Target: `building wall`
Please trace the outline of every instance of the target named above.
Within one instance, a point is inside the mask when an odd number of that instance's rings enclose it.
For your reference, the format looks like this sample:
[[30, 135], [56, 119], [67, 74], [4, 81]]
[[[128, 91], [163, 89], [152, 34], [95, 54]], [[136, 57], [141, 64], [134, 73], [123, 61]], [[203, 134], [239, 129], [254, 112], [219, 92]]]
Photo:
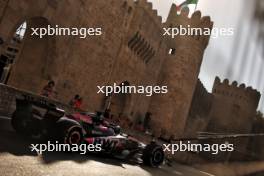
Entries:
[[207, 91], [200, 80], [198, 80], [193, 96], [191, 105], [188, 117], [185, 128], [184, 135], [184, 136], [189, 138], [196, 137], [198, 132], [205, 132], [210, 118], [209, 114], [210, 114], [212, 106], [214, 99], [213, 95]]
[[[97, 94], [98, 89], [97, 86], [119, 84], [122, 82], [127, 82], [131, 85], [156, 85], [157, 81], [167, 49], [166, 41], [161, 37], [162, 33], [162, 28], [161, 17], [157, 16], [157, 11], [152, 9], [152, 4], [143, 0], [137, 1], [109, 0], [107, 7], [105, 1], [98, 1], [92, 0], [84, 1], [78, 0], [73, 1], [69, 0], [59, 1], [30, 1], [23, 0], [18, 3], [14, 0], [10, 0], [6, 9], [6, 12], [1, 23], [0, 34], [5, 39], [4, 51], [8, 47], [17, 27], [25, 21], [27, 22], [27, 28], [36, 27], [47, 27], [47, 25], [65, 27], [102, 27], [103, 35], [96, 37], [89, 37], [85, 39], [81, 39], [73, 36], [51, 36], [40, 39], [35, 36], [31, 36], [31, 31], [27, 31], [22, 45], [21, 45], [19, 54], [16, 56], [8, 82], [9, 85], [36, 93], [40, 93], [42, 87], [51, 79], [56, 82], [57, 100], [67, 103], [75, 94], [80, 94], [84, 99], [84, 104], [83, 108], [91, 111], [98, 110], [103, 110], [106, 106], [106, 102], [107, 98], [102, 94]], [[124, 109], [125, 113], [133, 118], [143, 118], [149, 106], [150, 98], [143, 95], [132, 94], [127, 96]], [[115, 96], [119, 99], [119, 95]]]
[[[212, 104], [212, 108], [209, 116], [210, 120], [208, 124], [207, 131], [216, 133], [229, 134], [247, 134], [251, 133], [256, 112], [260, 97], [260, 93], [250, 87], [246, 87], [245, 84], [238, 85], [235, 81], [229, 84], [229, 80], [225, 79], [222, 83], [218, 77], [216, 77], [213, 88], [213, 92], [214, 100]], [[216, 140], [215, 142], [225, 143], [227, 141], [230, 143], [234, 144], [235, 151], [232, 154], [231, 159], [235, 160], [247, 158], [247, 147], [249, 142], [248, 138], [228, 138], [230, 139]], [[224, 156], [219, 155], [218, 158], [219, 159]]]
[[215, 80], [213, 88], [214, 102], [213, 100], [212, 110], [210, 114], [211, 119], [207, 130], [213, 130], [216, 132], [224, 132], [235, 133], [233, 132], [242, 133], [248, 133], [250, 132], [260, 97], [260, 93], [258, 91], [254, 90], [250, 87], [246, 87], [242, 84], [238, 86], [236, 81], [229, 85], [229, 82], [226, 78], [222, 83], [218, 77]]
[[[249, 140], [248, 149], [253, 156], [257, 159], [259, 159], [263, 160], [264, 158], [263, 142], [264, 136], [253, 136], [249, 138]], [[263, 134], [264, 132], [264, 121], [263, 114], [259, 112], [257, 113], [256, 113], [252, 127], [251, 133], [256, 134]]]
[[46, 102], [55, 105], [59, 108], [64, 110], [66, 114], [68, 114], [76, 112], [76, 109], [73, 108], [66, 104], [59, 102], [55, 100], [52, 100], [42, 96], [40, 96], [31, 92], [23, 91], [19, 89], [2, 84], [0, 84], [0, 112], [1, 116], [4, 116], [11, 117], [13, 113], [16, 109], [16, 99], [24, 99], [25, 97], [29, 97], [35, 101]]
[[1, 21], [4, 14], [5, 10], [8, 0], [2, 0], [0, 3], [0, 21]]
[[[188, 17], [189, 13], [186, 9], [177, 14], [176, 5], [172, 5], [167, 21], [163, 24], [156, 11], [152, 9], [152, 5], [145, 0], [134, 1], [130, 0], [89, 0], [85, 1], [81, 0], [41, 0], [37, 1], [33, 0], [11, 0], [0, 2], [0, 14], [2, 14], [0, 22], [0, 35], [6, 43], [0, 46], [2, 50], [6, 50], [18, 26], [26, 20], [28, 28], [59, 25], [61, 27], [102, 27], [104, 35], [83, 39], [73, 36], [54, 36], [41, 39], [31, 36], [28, 30], [13, 65], [8, 84], [17, 88], [39, 93], [48, 80], [55, 79], [58, 94], [57, 99], [61, 102], [67, 103], [75, 94], [79, 94], [85, 99], [83, 108], [92, 111], [105, 109], [108, 99], [102, 94], [97, 94], [97, 86], [118, 84], [125, 82], [130, 85], [153, 85], [168, 86], [169, 93], [147, 97], [143, 95], [134, 94], [122, 96], [116, 94], [112, 97], [125, 115], [134, 120], [144, 117], [145, 112], [149, 111], [153, 114], [152, 121], [154, 132], [165, 132], [167, 136], [182, 137], [184, 132], [192, 136], [199, 130], [204, 130], [207, 123], [210, 120], [206, 129], [213, 132], [240, 133], [246, 133], [251, 130], [252, 118], [257, 106], [259, 98], [259, 93], [241, 84], [238, 88], [236, 81], [230, 85], [226, 79], [222, 84], [218, 77], [215, 81], [212, 95], [205, 90], [198, 79], [204, 51], [208, 44], [209, 36], [177, 36], [173, 39], [162, 36], [164, 27], [175, 27], [179, 25], [206, 28], [212, 28], [213, 24], [209, 17], [202, 17], [199, 11]], [[175, 54], [168, 54], [170, 49], [175, 49]]]

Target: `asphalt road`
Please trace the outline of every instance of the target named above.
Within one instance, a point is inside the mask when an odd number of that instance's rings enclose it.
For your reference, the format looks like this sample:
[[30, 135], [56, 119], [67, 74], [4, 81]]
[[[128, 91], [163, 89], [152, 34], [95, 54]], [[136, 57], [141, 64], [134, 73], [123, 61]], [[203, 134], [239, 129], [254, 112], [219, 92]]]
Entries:
[[10, 121], [5, 118], [0, 117], [0, 175], [3, 176], [42, 176], [76, 176], [80, 175], [85, 176], [136, 176], [181, 176], [213, 176], [193, 168], [175, 163], [171, 167], [164, 165], [159, 168], [152, 168], [140, 165], [134, 162], [125, 162], [111, 158], [107, 158], [104, 156], [86, 155], [82, 155], [75, 153], [71, 153], [51, 152], [40, 155], [34, 152], [29, 148], [30, 144], [36, 142], [31, 139], [20, 136], [13, 131], [10, 125]]

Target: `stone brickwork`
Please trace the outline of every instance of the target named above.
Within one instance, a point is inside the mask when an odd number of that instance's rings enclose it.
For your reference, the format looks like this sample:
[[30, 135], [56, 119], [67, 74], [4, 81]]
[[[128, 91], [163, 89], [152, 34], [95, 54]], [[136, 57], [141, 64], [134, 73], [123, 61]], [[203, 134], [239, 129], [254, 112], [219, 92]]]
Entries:
[[[179, 37], [172, 39], [163, 35], [163, 27], [176, 26], [180, 24], [184, 26], [190, 25], [194, 27], [212, 27], [212, 23], [209, 17], [201, 17], [201, 12], [196, 12], [189, 18], [186, 10], [177, 15], [176, 5], [172, 6], [167, 22], [162, 23], [161, 18], [157, 15], [157, 11], [152, 9], [152, 4], [144, 0], [135, 1], [131, 0], [73, 0], [52, 1], [40, 0], [22, 0], [18, 2], [14, 0], [10, 0], [0, 25], [0, 36], [7, 42], [0, 48], [6, 51], [15, 31], [20, 24], [26, 21], [28, 29], [32, 27], [41, 27], [58, 25], [62, 27], [101, 27], [103, 34], [97, 37], [91, 36], [85, 39], [73, 36], [46, 36], [41, 39], [36, 36], [31, 36], [31, 31], [27, 30], [23, 41], [12, 65], [9, 78], [7, 84], [17, 88], [30, 91], [39, 94], [43, 86], [51, 79], [56, 82], [57, 100], [66, 103], [76, 94], [80, 94], [84, 99], [84, 109], [91, 111], [104, 110], [109, 100], [102, 94], [97, 94], [97, 86], [118, 84], [125, 82], [130, 85], [155, 86], [155, 85], [168, 86], [169, 93], [165, 95], [149, 97], [137, 94], [115, 95], [110, 100], [116, 116], [120, 114], [129, 118], [133, 121], [144, 118], [145, 112], [150, 111], [153, 115], [152, 120], [153, 128], [156, 132], [166, 128], [168, 135], [181, 136], [183, 132], [197, 80], [204, 51], [209, 41], [209, 36], [199, 36]], [[167, 54], [173, 47], [176, 52], [175, 56]], [[0, 9], [4, 8], [4, 4], [0, 4]], [[162, 126], [156, 126], [162, 121]]]
[[200, 132], [206, 131], [207, 126], [210, 119], [209, 115], [211, 111], [213, 101], [214, 101], [213, 95], [207, 91], [200, 80], [198, 80], [193, 97], [192, 102], [189, 113], [185, 128], [184, 136], [189, 137], [197, 137], [197, 133]]
[[[243, 84], [237, 85], [239, 84], [235, 81], [230, 84], [228, 79], [223, 80], [223, 82], [216, 76], [212, 92], [214, 99], [212, 103], [212, 107], [211, 111], [209, 115], [210, 120], [207, 127], [207, 131], [212, 132], [226, 134], [247, 134], [251, 133], [254, 122], [256, 111], [259, 101], [260, 97], [260, 93], [251, 87], [247, 87]], [[227, 141], [234, 144], [235, 150], [229, 158], [235, 160], [249, 159], [246, 153], [248, 153], [249, 138], [229, 138], [231, 139], [216, 140], [223, 143]], [[215, 160], [223, 159], [224, 156], [219, 155]]]
[[2, 18], [4, 14], [4, 13], [7, 3], [8, 0], [2, 0], [0, 3], [0, 19], [2, 19]]
[[[193, 95], [197, 82], [204, 51], [207, 45], [209, 40], [208, 36], [182, 36], [178, 35], [173, 40], [169, 40], [168, 47], [175, 50], [174, 54], [167, 56], [167, 58], [164, 62], [160, 75], [159, 85], [167, 85], [169, 92], [165, 95], [155, 95], [152, 99], [150, 108], [153, 113], [156, 120], [154, 124], [156, 129], [162, 131], [169, 131], [169, 133], [175, 137], [179, 137], [183, 135]], [[165, 24], [168, 27], [177, 27], [178, 25], [195, 27], [204, 29], [205, 28], [212, 28], [213, 24], [209, 17], [201, 17], [201, 13], [197, 11], [189, 18], [189, 14], [188, 10], [181, 11], [181, 14], [177, 14], [177, 9], [175, 5], [173, 5], [170, 12], [167, 20]]]
[[45, 98], [47, 97], [40, 96], [31, 92], [25, 91], [8, 86], [4, 85], [5, 84], [0, 84], [0, 115], [3, 116], [8, 116], [10, 117], [15, 110], [16, 108], [16, 99], [18, 98], [20, 99], [24, 97], [22, 96], [28, 96], [32, 97], [37, 100], [43, 100], [56, 105], [58, 108], [63, 109], [64, 109], [66, 113], [73, 113], [75, 110], [70, 107], [69, 105], [61, 103], [62, 102], [55, 101], [51, 99]]
[[[209, 17], [202, 17], [201, 13], [197, 11], [190, 15], [188, 10], [184, 9], [178, 14], [176, 5], [172, 5], [167, 19], [164, 24], [150, 3], [145, 0], [85, 0], [52, 0], [19, 0], [0, 1], [0, 36], [6, 42], [0, 46], [1, 54], [5, 54], [12, 41], [16, 30], [25, 20], [28, 28], [44, 27], [57, 25], [61, 27], [102, 27], [102, 36], [89, 36], [84, 39], [74, 36], [47, 36], [41, 38], [31, 35], [31, 31], [27, 30], [22, 43], [14, 47], [18, 49], [13, 64], [9, 65], [10, 75], [7, 80], [7, 85], [39, 94], [43, 86], [51, 79], [55, 81], [57, 94], [56, 101], [66, 104], [76, 94], [80, 94], [84, 99], [83, 108], [89, 111], [103, 110], [108, 106], [113, 109], [115, 117], [119, 115], [125, 116], [135, 122], [139, 119], [143, 119], [146, 112], [149, 111], [153, 114], [152, 119], [152, 128], [156, 134], [166, 133], [166, 136], [182, 137], [184, 133], [193, 136], [197, 131], [206, 129], [217, 132], [246, 132], [250, 131], [252, 121], [251, 117], [257, 106], [259, 94], [249, 88], [236, 87], [236, 82], [229, 86], [225, 80], [223, 84], [216, 79], [213, 94], [209, 94], [203, 87], [198, 78], [204, 53], [209, 41], [210, 36], [177, 36], [173, 39], [167, 36], [163, 36], [163, 27], [176, 27], [180, 25], [187, 27], [212, 28], [213, 23]], [[144, 86], [151, 85], [168, 86], [168, 94], [156, 94], [151, 97], [138, 94], [113, 95], [110, 99], [103, 94], [97, 94], [98, 86], [111, 85], [123, 83], [136, 86], [140, 85]], [[2, 104], [6, 104], [9, 99], [13, 99], [12, 93], [6, 95], [2, 91], [1, 100]], [[210, 119], [209, 125], [205, 127]]]
[[210, 114], [210, 122], [208, 127], [208, 131], [213, 130], [216, 132], [235, 133], [249, 133], [251, 130], [256, 111], [259, 101], [260, 97], [260, 93], [250, 87], [246, 87], [245, 84], [238, 85], [235, 81], [230, 84], [226, 78], [222, 83], [218, 77], [216, 77], [213, 88], [214, 102], [213, 100], [212, 110]]
[[[221, 81], [217, 76], [211, 93], [207, 92], [200, 81], [198, 80], [193, 97], [191, 106], [185, 128], [184, 136], [188, 138], [194, 138], [198, 136], [197, 132], [206, 132], [210, 134], [220, 134], [224, 135], [237, 134], [262, 133], [262, 124], [261, 119], [255, 120], [256, 112], [260, 97], [260, 93], [252, 88], [250, 87], [246, 87], [244, 83], [240, 85], [235, 81], [230, 84], [228, 79]], [[200, 153], [202, 157], [215, 161], [240, 160], [244, 160], [261, 159], [263, 151], [257, 145], [261, 144], [260, 139], [264, 137], [253, 137], [249, 138], [245, 137], [231, 137], [231, 138], [200, 140], [199, 143], [220, 144], [228, 142], [234, 145], [234, 150], [232, 153], [228, 152], [222, 152], [217, 155], [213, 155], [205, 152]], [[257, 153], [261, 154], [258, 156], [255, 154]]]
[[1, 116], [9, 116], [14, 112], [15, 108], [15, 100], [16, 95], [14, 89], [9, 89], [8, 87], [1, 84], [0, 87], [1, 88], [0, 95], [1, 99], [0, 97], [0, 108]]
[[[264, 158], [264, 152], [263, 147], [264, 141], [263, 143], [264, 136], [253, 136], [255, 137], [251, 137], [249, 140], [248, 148], [252, 155], [256, 157], [255, 158], [263, 160]], [[254, 120], [252, 127], [251, 133], [255, 134], [259, 133], [264, 134], [264, 121], [263, 114], [258, 112], [255, 117]]]

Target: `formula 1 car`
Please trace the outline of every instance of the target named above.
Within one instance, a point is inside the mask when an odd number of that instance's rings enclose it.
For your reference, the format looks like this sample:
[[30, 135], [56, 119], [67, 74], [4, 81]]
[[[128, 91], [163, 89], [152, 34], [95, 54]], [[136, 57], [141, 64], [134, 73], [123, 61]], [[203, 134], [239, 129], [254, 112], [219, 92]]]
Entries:
[[13, 127], [18, 133], [33, 136], [39, 136], [43, 139], [58, 140], [63, 143], [70, 144], [79, 144], [83, 143], [90, 144], [100, 144], [102, 150], [99, 152], [121, 159], [131, 159], [136, 158], [140, 160], [145, 164], [153, 167], [157, 167], [163, 163], [165, 156], [162, 147], [154, 142], [147, 145], [130, 136], [125, 134], [121, 134], [121, 130], [119, 126], [105, 121], [99, 113], [74, 113], [66, 116], [64, 110], [58, 108], [44, 99], [35, 99], [31, 97], [25, 96], [24, 97], [16, 100], [16, 109], [12, 116], [11, 122]]

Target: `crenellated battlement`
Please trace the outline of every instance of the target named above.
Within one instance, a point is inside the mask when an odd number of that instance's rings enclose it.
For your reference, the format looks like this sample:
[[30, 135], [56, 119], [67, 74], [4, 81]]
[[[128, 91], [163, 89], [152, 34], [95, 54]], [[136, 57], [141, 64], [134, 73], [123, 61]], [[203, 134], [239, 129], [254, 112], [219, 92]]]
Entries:
[[259, 101], [261, 95], [260, 94], [256, 89], [254, 89], [250, 86], [246, 87], [246, 85], [244, 84], [237, 85], [239, 84], [235, 81], [234, 80], [231, 84], [230, 81], [228, 79], [224, 79], [221, 83], [221, 81], [219, 77], [216, 77], [214, 83], [213, 90], [213, 94], [216, 94], [221, 95], [235, 99], [243, 100], [249, 103], [254, 103], [252, 104], [257, 105]]
[[157, 22], [161, 24], [162, 22], [162, 17], [158, 15], [158, 13], [156, 9], [153, 9], [153, 7], [152, 2], [148, 2], [147, 0], [137, 0], [136, 3], [137, 3], [142, 7], [146, 9], [152, 17], [154, 20], [155, 18]]
[[148, 0], [124, 0], [128, 6], [129, 5], [132, 8], [140, 7], [145, 9], [146, 11], [152, 18], [153, 19], [159, 24], [161, 25], [162, 23], [162, 17], [158, 15], [158, 13], [156, 9], [153, 9], [153, 7], [152, 3], [147, 1]]
[[210, 28], [210, 30], [213, 26], [213, 23], [210, 18], [209, 16], [202, 16], [200, 11], [195, 11], [189, 18], [189, 8], [187, 7], [183, 8], [178, 14], [177, 7], [174, 3], [171, 7], [171, 9], [168, 17], [166, 23], [179, 24], [186, 25], [190, 25], [193, 27], [203, 27]]
[[[201, 12], [199, 11], [195, 11], [190, 17], [190, 12], [188, 7], [183, 8], [178, 14], [177, 7], [174, 3], [171, 7], [169, 15], [164, 25], [167, 27], [174, 28], [178, 28], [183, 27], [188, 30], [191, 31], [191, 34], [184, 35], [184, 38], [191, 38], [200, 43], [205, 47], [207, 46], [210, 36], [211, 31], [213, 27], [213, 22], [212, 22], [210, 17], [208, 16], [202, 16]], [[204, 35], [206, 31], [207, 35]]]

